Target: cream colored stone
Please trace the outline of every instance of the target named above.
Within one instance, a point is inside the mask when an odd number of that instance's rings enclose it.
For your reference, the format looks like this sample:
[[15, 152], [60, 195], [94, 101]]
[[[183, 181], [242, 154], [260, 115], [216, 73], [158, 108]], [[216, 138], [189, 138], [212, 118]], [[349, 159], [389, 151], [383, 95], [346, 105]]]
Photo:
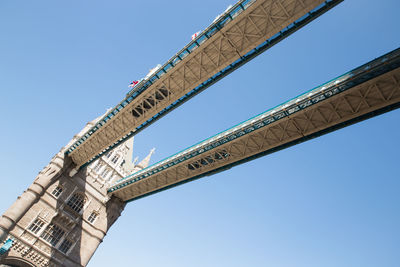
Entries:
[[[13, 247], [0, 260], [0, 264], [8, 264], [20, 266], [86, 266], [89, 261], [111, 226], [120, 215], [126, 204], [118, 199], [108, 197], [106, 189], [111, 183], [128, 175], [132, 171], [140, 170], [143, 166], [136, 166], [131, 162], [132, 158], [133, 138], [131, 144], [129, 141], [116, 148], [110, 153], [100, 158], [91, 164], [80, 170], [75, 169], [69, 160], [64, 158], [64, 148], [52, 158], [51, 162], [40, 172], [32, 184], [0, 218], [0, 240], [4, 242], [9, 238], [14, 238]], [[44, 234], [50, 224], [56, 224], [64, 233], [53, 247]], [[67, 204], [74, 194], [78, 194], [85, 199], [81, 212], [76, 212]], [[68, 143], [71, 144], [92, 126], [99, 118], [87, 124], [85, 128]], [[69, 241], [71, 246], [66, 253], [61, 251], [62, 244], [66, 245]], [[32, 226], [37, 219], [42, 223], [39, 231]], [[57, 187], [62, 188], [62, 192], [58, 196], [53, 194]], [[148, 164], [151, 154], [142, 161]], [[96, 218], [90, 222], [88, 218], [94, 215], [96, 213]]]

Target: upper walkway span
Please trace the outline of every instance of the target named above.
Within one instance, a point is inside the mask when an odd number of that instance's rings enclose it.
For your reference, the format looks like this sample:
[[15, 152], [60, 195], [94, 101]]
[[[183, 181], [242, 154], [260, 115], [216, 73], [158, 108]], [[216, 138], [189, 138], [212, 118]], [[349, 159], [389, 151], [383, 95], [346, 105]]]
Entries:
[[268, 0], [240, 0], [192, 41], [169, 60], [155, 73], [128, 93], [125, 98], [67, 150], [66, 154], [70, 156], [74, 163], [79, 167], [89, 163], [121, 143], [176, 107], [261, 53], [342, 1], [343, 0], [282, 0], [278, 1]]
[[322, 135], [366, 119], [400, 107], [400, 48], [387, 54], [330, 81], [299, 96], [231, 128], [167, 158], [149, 167], [122, 179], [108, 189], [108, 192], [125, 201], [131, 201], [210, 174], [223, 170], [250, 160], [285, 148]]

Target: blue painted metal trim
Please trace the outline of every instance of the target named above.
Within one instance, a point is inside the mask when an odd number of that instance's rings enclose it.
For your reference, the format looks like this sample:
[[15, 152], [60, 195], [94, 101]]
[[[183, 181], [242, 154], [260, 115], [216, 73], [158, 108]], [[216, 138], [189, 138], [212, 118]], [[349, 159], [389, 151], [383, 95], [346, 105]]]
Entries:
[[343, 128], [362, 121], [376, 116], [381, 115], [390, 111], [400, 108], [400, 102], [395, 104], [391, 105], [364, 115], [358, 117], [323, 130], [304, 137], [298, 139], [285, 144], [263, 152], [257, 154], [247, 158], [232, 163], [205, 173], [190, 178], [168, 186], [142, 195], [131, 199], [126, 201], [125, 204], [160, 192], [198, 179], [203, 177], [212, 175], [217, 173], [258, 158], [265, 156], [304, 142], [321, 136]]
[[[281, 31], [264, 42], [260, 45], [219, 72], [206, 81], [199, 85], [191, 91], [186, 94], [177, 101], [173, 103], [139, 126], [124, 137], [113, 144], [94, 157], [81, 167], [82, 168], [108, 152], [128, 139], [133, 135], [137, 133], [165, 115], [170, 111], [178, 107], [185, 102], [232, 72], [245, 64], [274, 45], [318, 17], [326, 12], [344, 0], [330, 0], [325, 2], [304, 16], [300, 18]], [[135, 97], [145, 90], [134, 92]], [[67, 150], [67, 155], [74, 150]], [[238, 6], [236, 4], [231, 10]], [[220, 18], [216, 23], [222, 20]], [[208, 29], [213, 27], [210, 26]]]
[[2, 246], [0, 249], [0, 255], [3, 255], [7, 253], [12, 246], [12, 245], [14, 241], [13, 239], [9, 238]]
[[[110, 187], [107, 192], [113, 192], [135, 182], [139, 181], [158, 172], [203, 153], [208, 151], [267, 125], [286, 117], [317, 103], [347, 90], [351, 88], [399, 67], [400, 67], [400, 48], [397, 49], [363, 65], [332, 80], [322, 85], [312, 89], [303, 94], [292, 99], [278, 106], [268, 110], [246, 121], [196, 144], [150, 166], [142, 170], [117, 181], [115, 186]], [[172, 162], [169, 160], [180, 153], [184, 153]], [[198, 151], [189, 151], [194, 147], [199, 146]], [[207, 145], [207, 140], [211, 140], [216, 139]], [[132, 176], [137, 176], [133, 179], [129, 180]], [[232, 131], [236, 126], [238, 130]], [[156, 165], [160, 165], [158, 168], [154, 169]], [[252, 121], [253, 119], [255, 123], [247, 123]], [[215, 138], [220, 135], [220, 138]], [[124, 183], [120, 182], [127, 181]]]
[[66, 152], [66, 155], [70, 153], [86, 140], [86, 139], [100, 128], [110, 119], [142, 93], [164, 74], [174, 67], [189, 54], [219, 31], [239, 14], [250, 7], [256, 0], [240, 0], [219, 18], [182, 49], [163, 65], [163, 66], [147, 79], [142, 81], [130, 91], [124, 99], [112, 110], [108, 113], [81, 138], [72, 145]]

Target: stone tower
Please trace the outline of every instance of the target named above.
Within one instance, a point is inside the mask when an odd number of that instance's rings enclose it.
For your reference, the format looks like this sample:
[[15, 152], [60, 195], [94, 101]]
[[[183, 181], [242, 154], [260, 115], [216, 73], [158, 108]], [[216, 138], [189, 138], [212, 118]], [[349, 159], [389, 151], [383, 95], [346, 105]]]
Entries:
[[[72, 163], [64, 156], [65, 148], [55, 155], [47, 166], [41, 171], [30, 186], [0, 218], [0, 266], [16, 266], [20, 267], [31, 266], [86, 266], [88, 262], [111, 226], [121, 214], [126, 204], [116, 198], [109, 198], [106, 191], [107, 187], [113, 182], [131, 173], [146, 167], [154, 150], [137, 165], [132, 160], [133, 138], [79, 171], [73, 171]], [[88, 123], [84, 129], [70, 141], [66, 148], [72, 144], [98, 121], [100, 117]]]

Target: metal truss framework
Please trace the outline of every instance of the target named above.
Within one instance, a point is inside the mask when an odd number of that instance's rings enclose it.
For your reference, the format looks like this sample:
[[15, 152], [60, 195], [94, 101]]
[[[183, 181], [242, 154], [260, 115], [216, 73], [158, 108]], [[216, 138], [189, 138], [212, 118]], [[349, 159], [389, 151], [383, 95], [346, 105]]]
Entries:
[[299, 143], [399, 107], [400, 103], [400, 48], [389, 54], [375, 60], [306, 93], [273, 109], [259, 115], [235, 127], [202, 142], [145, 169], [119, 181], [108, 190], [113, 195], [125, 201], [131, 201], [210, 174], [223, 170], [252, 159]]
[[[209, 27], [204, 35], [189, 44], [183, 52], [174, 59], [179, 58], [179, 63], [169, 63], [168, 72], [166, 67], [158, 73], [157, 79], [150, 78], [151, 84], [146, 90], [137, 95], [131, 102], [121, 102], [112, 112], [109, 121], [103, 120], [73, 145], [67, 152], [77, 166], [81, 166], [92, 161], [139, 130], [144, 125], [148, 124], [164, 114], [199, 91], [212, 84], [218, 75], [225, 76], [224, 71], [235, 64], [244, 62], [253, 58], [252, 54], [257, 54], [265, 50], [266, 44], [261, 50], [259, 46], [268, 40], [275, 37], [278, 41], [282, 39], [281, 34], [292, 24], [293, 28], [304, 25], [333, 6], [342, 1], [304, 0], [258, 0], [256, 1], [241, 1], [232, 8], [229, 14], [218, 20], [216, 24]], [[313, 10], [325, 4], [328, 8], [322, 8], [310, 19], [304, 19], [305, 16], [311, 16]], [[245, 10], [241, 3], [243, 2], [249, 3]]]

